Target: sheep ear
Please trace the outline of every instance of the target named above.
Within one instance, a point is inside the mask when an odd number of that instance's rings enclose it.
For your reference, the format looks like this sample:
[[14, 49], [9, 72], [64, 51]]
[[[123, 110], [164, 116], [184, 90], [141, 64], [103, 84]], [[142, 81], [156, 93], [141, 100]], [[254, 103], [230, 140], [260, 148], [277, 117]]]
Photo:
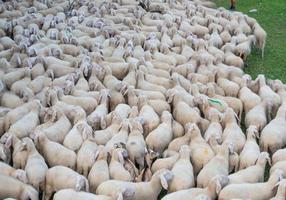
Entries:
[[[280, 181], [276, 183], [272, 189], [274, 191], [277, 191], [280, 184]], [[277, 192], [275, 192], [275, 193], [276, 193]]]
[[122, 153], [123, 152], [117, 152], [119, 162], [123, 165], [124, 165], [124, 159]]
[[272, 166], [272, 163], [270, 158], [268, 154], [266, 158], [266, 159], [268, 162], [269, 166]]
[[216, 185], [216, 194], [219, 194], [222, 188], [221, 184], [220, 184], [219, 180], [217, 180]]
[[120, 193], [117, 195], [117, 199], [115, 200], [123, 200], [123, 197], [122, 193]]
[[100, 122], [101, 129], [106, 129], [106, 127], [107, 125], [105, 120], [104, 117], [101, 117]]
[[55, 121], [57, 117], [57, 112], [58, 111], [54, 110], [53, 109], [51, 118], [52, 122], [56, 122]]
[[168, 183], [166, 179], [162, 173], [160, 176], [160, 178], [161, 184], [164, 189], [167, 190], [168, 190]]
[[228, 147], [230, 154], [233, 154], [234, 152], [234, 146], [231, 142], [228, 146]]
[[22, 142], [21, 147], [20, 145], [19, 151], [23, 151], [27, 150], [27, 143], [26, 142]]
[[259, 131], [257, 130], [254, 131], [256, 137], [258, 138], [256, 139], [260, 139]]
[[121, 129], [123, 125], [123, 121], [122, 120], [119, 126], [119, 131]]
[[115, 87], [117, 91], [121, 91], [122, 87], [123, 87], [122, 83], [117, 83]]
[[76, 180], [75, 191], [80, 191], [82, 188], [82, 181], [83, 181], [81, 176], [78, 176]]
[[171, 94], [168, 99], [167, 101], [169, 104], [172, 103], [172, 102], [174, 98], [174, 94]]
[[131, 123], [128, 123], [128, 126], [131, 133], [133, 129], [133, 128]]
[[84, 141], [88, 139], [88, 135], [85, 129], [86, 128], [83, 128], [82, 135], [82, 137]]
[[4, 146], [5, 146], [5, 148], [9, 149], [11, 147], [12, 143], [13, 136], [11, 134], [7, 139]]
[[235, 164], [235, 169], [234, 169], [236, 173], [239, 169], [239, 163], [240, 159], [239, 161], [239, 155], [235, 152], [234, 151], [236, 161]]
[[94, 157], [96, 161], [99, 155], [100, 151], [97, 149], [94, 156]]
[[224, 119], [224, 115], [220, 113], [218, 116], [219, 116], [219, 123], [222, 123]]
[[27, 176], [25, 171], [20, 169], [18, 169], [17, 171], [16, 169], [15, 178], [17, 179], [24, 183], [27, 183]]
[[83, 130], [83, 124], [77, 124], [76, 127], [81, 133]]

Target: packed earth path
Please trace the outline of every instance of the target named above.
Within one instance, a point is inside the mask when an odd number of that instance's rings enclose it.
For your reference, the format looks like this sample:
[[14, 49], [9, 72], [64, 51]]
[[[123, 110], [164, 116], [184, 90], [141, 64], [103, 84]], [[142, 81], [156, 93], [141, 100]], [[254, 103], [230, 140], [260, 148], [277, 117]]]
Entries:
[[14, 0], [0, 2], [0, 195], [0, 199], [39, 200], [158, 200], [214, 200], [249, 199], [254, 200], [285, 199], [286, 171], [286, 86], [279, 80], [271, 80], [260, 74], [254, 79], [244, 72], [246, 60], [251, 54], [252, 47], [257, 48], [262, 60], [266, 56], [265, 49], [267, 34], [257, 20], [240, 12], [217, 8], [213, 2], [202, 0], [140, 0], [100, 0], [96, 1], [82, 0]]

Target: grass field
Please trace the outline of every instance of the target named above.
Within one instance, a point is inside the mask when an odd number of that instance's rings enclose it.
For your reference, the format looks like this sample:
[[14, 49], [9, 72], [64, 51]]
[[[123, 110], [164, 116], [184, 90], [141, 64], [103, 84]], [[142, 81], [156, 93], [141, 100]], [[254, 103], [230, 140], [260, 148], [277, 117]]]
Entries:
[[[244, 13], [256, 19], [260, 24], [266, 31], [268, 35], [267, 40], [265, 51], [265, 56], [262, 61], [261, 55], [261, 51], [255, 48], [252, 50], [252, 54], [248, 58], [247, 62], [248, 66], [245, 71], [249, 74], [254, 78], [259, 74], [265, 74], [267, 78], [276, 79], [280, 79], [286, 84], [286, 0], [237, 0], [236, 10]], [[221, 7], [229, 8], [230, 4], [230, 0], [214, 0], [218, 7], [223, 6]], [[248, 12], [252, 9], [257, 9], [257, 12], [253, 13]]]

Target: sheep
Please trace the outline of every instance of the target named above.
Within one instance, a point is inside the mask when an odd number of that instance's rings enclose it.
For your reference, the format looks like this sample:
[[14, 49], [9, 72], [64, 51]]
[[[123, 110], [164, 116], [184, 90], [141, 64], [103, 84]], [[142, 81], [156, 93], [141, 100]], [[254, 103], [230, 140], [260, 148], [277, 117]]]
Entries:
[[91, 140], [92, 139], [88, 139], [84, 141], [81, 146], [77, 153], [77, 165], [76, 163], [77, 168], [77, 172], [84, 175], [86, 178], [96, 159], [96, 155], [97, 147], [96, 143]]
[[[275, 195], [273, 191], [273, 189], [278, 182], [282, 179], [282, 173], [280, 170], [276, 170], [270, 177], [267, 182], [261, 183], [251, 183], [233, 184], [229, 185], [222, 189], [222, 190], [219, 195], [219, 200], [229, 199], [234, 198], [244, 198], [242, 199], [250, 198], [254, 200], [259, 199], [269, 199]], [[245, 192], [240, 192], [243, 191]]]
[[72, 188], [70, 189], [74, 189], [77, 191], [84, 191], [88, 192], [89, 190], [89, 185], [87, 179], [71, 169], [67, 167], [61, 166], [55, 166], [50, 168], [49, 168], [46, 174], [45, 190], [45, 194], [44, 198], [46, 199], [50, 199], [50, 196], [51, 198], [53, 192], [57, 192], [58, 190]]
[[262, 59], [264, 56], [264, 49], [265, 47], [267, 34], [260, 25], [256, 22], [256, 24], [255, 22], [253, 26], [252, 29], [253, 27], [253, 32], [256, 38], [257, 42], [257, 43], [259, 47], [262, 51]]
[[110, 95], [108, 90], [101, 90], [100, 99], [101, 97], [99, 104], [96, 108], [87, 118], [88, 124], [91, 125], [94, 130], [98, 130], [100, 126], [104, 130], [106, 127], [106, 125], [105, 118], [108, 113], [109, 99]]
[[26, 184], [28, 183], [28, 180], [26, 172], [24, 170], [18, 169], [18, 170], [12, 167], [5, 163], [1, 162], [0, 163], [0, 174], [6, 175], [14, 178]]
[[98, 130], [93, 133], [93, 138], [95, 142], [99, 145], [105, 145], [113, 136], [113, 135], [119, 131], [122, 120], [118, 114], [116, 113], [115, 113], [112, 118], [112, 123], [106, 129], [102, 130]]
[[27, 156], [27, 152], [22, 144], [21, 140], [14, 135], [15, 134], [5, 133], [1, 138], [1, 143], [3, 143], [6, 147], [7, 148], [13, 147], [13, 151], [12, 156], [13, 167], [17, 169], [24, 169], [26, 164]]
[[127, 149], [130, 160], [135, 164], [139, 164], [141, 170], [144, 166], [144, 158], [146, 146], [145, 141], [143, 135], [143, 129], [142, 124], [140, 119], [136, 118], [130, 121], [130, 131], [126, 145], [126, 149]]
[[1, 95], [1, 105], [2, 105], [9, 108], [13, 109], [22, 105], [23, 105], [24, 101], [18, 96], [12, 92], [6, 92]]
[[222, 115], [219, 111], [215, 109], [211, 109], [208, 113], [207, 119], [208, 118], [210, 122], [210, 123], [208, 128], [204, 134], [204, 139], [208, 142], [212, 136], [213, 136], [220, 141], [222, 141], [222, 127], [220, 122], [222, 121]]
[[257, 81], [259, 85], [259, 95], [263, 101], [263, 99], [265, 99], [269, 98], [270, 101], [272, 105], [272, 110], [274, 113], [277, 112], [278, 107], [281, 105], [281, 100], [280, 96], [273, 91], [266, 83], [266, 79], [265, 76], [260, 74], [261, 75], [258, 75], [256, 80], [254, 81]]
[[8, 147], [8, 146], [1, 143], [0, 144], [0, 160], [6, 163], [10, 163], [11, 159], [11, 154], [10, 147]]
[[0, 174], [0, 185], [1, 183], [0, 192], [0, 197], [1, 199], [10, 198], [21, 199], [26, 199], [28, 198], [34, 200], [38, 200], [39, 198], [38, 193], [32, 186], [25, 184], [18, 180], [9, 176]]
[[90, 186], [90, 191], [95, 193], [96, 190], [99, 185], [104, 182], [110, 179], [109, 168], [108, 169], [107, 156], [107, 152], [104, 146], [98, 146], [94, 156], [95, 160], [95, 162], [90, 170], [89, 174], [88, 175], [88, 179]]
[[160, 92], [164, 94], [166, 91], [166, 89], [162, 86], [153, 84], [149, 82], [144, 79], [144, 73], [141, 71], [137, 71], [137, 85], [138, 89], [140, 89], [150, 91], [150, 90], [152, 91], [156, 91]]
[[[283, 199], [285, 195], [285, 185], [286, 187], [285, 183], [285, 179], [282, 180], [278, 183], [278, 187], [277, 192], [275, 196], [276, 197], [274, 197], [269, 200], [276, 200]], [[277, 185], [277, 184], [275, 185], [276, 187]]]
[[283, 174], [284, 177], [285, 175], [285, 162], [286, 164], [285, 160], [281, 160], [283, 161], [279, 161], [274, 164], [270, 169], [270, 174], [271, 174], [277, 169], [282, 170]]
[[179, 154], [177, 153], [173, 153], [173, 155], [171, 155], [168, 157], [160, 158], [156, 160], [153, 164], [151, 168], [151, 170], [153, 174], [157, 171], [161, 169], [167, 169], [171, 170], [174, 165], [177, 161], [179, 157]]
[[174, 82], [166, 78], [162, 77], [158, 77], [154, 75], [150, 74], [145, 74], [145, 80], [153, 84], [159, 85], [164, 87], [164, 88], [168, 89], [172, 88], [174, 84], [172, 83]]
[[226, 95], [228, 96], [237, 97], [238, 94], [240, 89], [239, 85], [234, 82], [224, 78], [220, 78], [220, 76], [217, 80], [217, 83], [219, 87], [223, 88], [223, 91], [224, 89]]
[[53, 199], [56, 200], [67, 200], [73, 198], [71, 199], [80, 200], [86, 199], [97, 200], [111, 200], [111, 198], [107, 196], [101, 195], [97, 195], [85, 192], [79, 192], [73, 189], [62, 189], [55, 193]]
[[180, 157], [173, 167], [171, 171], [173, 172], [174, 176], [170, 185], [169, 191], [171, 192], [175, 192], [181, 190], [187, 189], [195, 186], [195, 182], [192, 164], [190, 160], [190, 150], [188, 146], [189, 145], [184, 145], [182, 146], [181, 147], [179, 152], [180, 156]]
[[260, 140], [260, 144], [259, 144], [262, 151], [271, 151], [269, 152], [274, 153], [279, 149], [281, 149], [284, 145], [286, 141], [286, 138], [284, 138], [282, 133], [284, 133], [285, 115], [285, 105], [282, 104], [282, 105], [278, 110], [275, 118], [267, 124], [261, 132]]
[[194, 174], [196, 174], [197, 175], [200, 171], [215, 155], [213, 151], [206, 141], [205, 141], [201, 135], [200, 129], [198, 128], [196, 124], [188, 124], [190, 123], [186, 124], [187, 130], [189, 132], [191, 132], [191, 137], [190, 144], [189, 144], [191, 152], [192, 162], [194, 166]]
[[[150, 149], [154, 151], [159, 153], [159, 154], [163, 153], [164, 150], [171, 141], [173, 137], [172, 132], [172, 115], [167, 111], [163, 111], [162, 115], [161, 116], [161, 121], [162, 123], [157, 126], [159, 127], [156, 128], [148, 134], [145, 140], [148, 147]], [[163, 139], [164, 137], [164, 141]]]
[[151, 106], [149, 105], [148, 104], [146, 96], [142, 95], [140, 95], [138, 101], [138, 107], [140, 111], [139, 112], [139, 117], [143, 117], [142, 118], [144, 121], [143, 127], [144, 129], [144, 136], [146, 136], [152, 131], [159, 125], [160, 121], [159, 117]]
[[255, 165], [251, 166], [248, 167], [239, 171], [228, 176], [229, 178], [229, 184], [251, 183], [263, 182], [264, 180], [264, 174], [267, 160], [270, 166], [271, 165], [271, 161], [268, 153], [266, 152], [262, 152], [258, 157]]
[[52, 141], [48, 139], [44, 132], [36, 132], [31, 135], [31, 137], [35, 140], [37, 145], [38, 145], [43, 156], [47, 162], [49, 166], [63, 165], [64, 166], [70, 167], [71, 169], [75, 169], [76, 161], [76, 155], [74, 151], [70, 150], [62, 145], [58, 143]]
[[131, 125], [130, 126], [130, 121], [127, 119], [123, 119], [120, 126], [121, 126], [120, 131], [114, 135], [113, 136], [105, 145], [105, 146], [109, 152], [114, 149], [117, 144], [124, 144], [126, 145], [128, 138], [129, 132], [130, 132], [129, 128]]
[[237, 123], [234, 111], [230, 108], [227, 108], [224, 114], [224, 120], [225, 128], [223, 132], [223, 137], [222, 137], [224, 144], [225, 142], [229, 142], [233, 143], [235, 149], [234, 150], [234, 151], [239, 153], [241, 152], [244, 145], [245, 145], [246, 139], [241, 129]]
[[127, 152], [125, 149], [117, 148], [112, 151], [112, 157], [109, 166], [110, 178], [116, 180], [128, 181], [132, 181], [135, 178], [131, 176], [131, 175], [128, 170], [124, 168], [125, 160], [128, 156]]
[[250, 35], [249, 37], [248, 35], [248, 40], [239, 44], [235, 47], [235, 51], [237, 55], [243, 59], [245, 61], [250, 54], [251, 52], [251, 48], [252, 44], [255, 44], [256, 40], [254, 35]]
[[63, 143], [64, 140], [66, 136], [72, 127], [71, 123], [70, 122], [63, 112], [59, 109], [55, 107], [53, 108], [51, 108], [52, 116], [53, 117], [49, 120], [51, 121], [46, 122], [47, 126], [43, 126], [43, 125], [38, 126], [36, 130], [37, 130], [43, 131], [50, 140], [55, 142], [62, 143]]
[[207, 187], [203, 188], [194, 188], [183, 190], [178, 191], [167, 195], [162, 198], [164, 200], [174, 199], [179, 198], [183, 200], [185, 199], [189, 199], [190, 197], [196, 199], [200, 196], [202, 195], [206, 195], [208, 198], [213, 200], [217, 198], [217, 196], [224, 186], [228, 184], [228, 180], [227, 176], [220, 175], [216, 175], [218, 176], [213, 177], [209, 183]]
[[[165, 170], [160, 170], [153, 175], [151, 180], [148, 182], [135, 183], [129, 182], [120, 181], [112, 180], [107, 181], [99, 185], [97, 189], [96, 193], [100, 195], [105, 195], [113, 197], [113, 199], [117, 192], [118, 193], [122, 192], [123, 191], [129, 190], [129, 196], [126, 198], [134, 199], [138, 199], [147, 198], [151, 200], [156, 200], [162, 188], [167, 189], [173, 177], [173, 175], [171, 171], [167, 170], [163, 169]], [[141, 189], [144, 188], [144, 190]]]
[[185, 101], [189, 106], [194, 106], [194, 101], [193, 103], [194, 97], [194, 96], [189, 93], [183, 88], [179, 85], [181, 84], [177, 84], [174, 88], [167, 90], [166, 96], [167, 98], [168, 103], [172, 103], [170, 102], [174, 99], [173, 98], [176, 94], [180, 96], [184, 102]]
[[272, 163], [275, 164], [277, 162], [281, 161], [286, 160], [285, 156], [284, 158], [285, 153], [284, 155], [285, 149], [284, 147], [284, 149], [280, 149], [275, 152], [272, 156]]
[[128, 67], [128, 74], [122, 79], [123, 83], [125, 83], [130, 86], [134, 86], [135, 87], [137, 83], [136, 77], [136, 73], [137, 69], [135, 64], [131, 63], [130, 63]]
[[129, 115], [131, 111], [131, 107], [129, 105], [122, 103], [121, 103], [117, 105], [112, 112], [109, 113], [106, 117], [106, 123], [108, 127], [111, 123], [111, 120], [114, 115], [120, 116], [118, 117], [122, 119], [122, 120], [128, 118]]
[[248, 127], [251, 125], [256, 126], [258, 130], [259, 131], [260, 131], [265, 127], [267, 123], [270, 119], [270, 114], [272, 106], [271, 104], [271, 100], [265, 99], [263, 99], [262, 102], [250, 110], [249, 111], [246, 115], [245, 118], [245, 126]]
[[241, 170], [247, 167], [254, 165], [259, 156], [260, 152], [259, 146], [258, 145], [256, 141], [256, 138], [259, 138], [259, 133], [256, 127], [251, 125], [247, 130], [247, 139], [245, 144], [240, 154], [239, 159], [240, 161], [239, 166], [239, 170]]
[[69, 95], [64, 95], [63, 90], [61, 89], [58, 90], [59, 94], [59, 99], [64, 102], [68, 104], [74, 105], [76, 106], [80, 106], [85, 110], [87, 114], [90, 114], [95, 108], [98, 104], [97, 100], [95, 98], [91, 97], [76, 97]]
[[24, 137], [23, 142], [27, 149], [28, 157], [27, 155], [27, 160], [25, 168], [29, 182], [37, 191], [44, 191], [45, 177], [46, 171], [47, 173], [48, 168], [47, 164], [46, 164], [44, 159], [41, 155], [36, 149], [33, 142], [30, 138], [25, 138]]
[[74, 126], [66, 135], [63, 141], [63, 145], [68, 148], [74, 151], [75, 151], [79, 150], [82, 145], [84, 141], [92, 137], [92, 128], [86, 123], [88, 122], [78, 122], [78, 123], [74, 125]]
[[207, 187], [211, 179], [217, 175], [223, 175], [227, 176], [229, 171], [229, 154], [232, 153], [233, 153], [233, 147], [231, 144], [223, 143], [215, 157], [212, 158], [204, 167], [199, 173], [197, 177], [197, 186], [200, 187]]
[[186, 103], [184, 102], [182, 97], [180, 97], [177, 91], [175, 94], [171, 94], [170, 98], [169, 96], [168, 102], [173, 104], [173, 115], [174, 119], [180, 123], [180, 124], [185, 125], [189, 122], [198, 124], [202, 130], [205, 130], [208, 125], [208, 120], [203, 119], [200, 115], [195, 109], [191, 107]]
[[[241, 69], [243, 69], [244, 65], [243, 59], [239, 57], [234, 54], [229, 50], [226, 49], [228, 48], [223, 48], [225, 52], [224, 59], [224, 63], [228, 65], [237, 67]], [[223, 47], [228, 46], [228, 44], [230, 43], [228, 43]]]
[[247, 113], [254, 107], [260, 103], [261, 99], [258, 95], [251, 91], [252, 90], [248, 88], [248, 82], [251, 81], [251, 77], [247, 76], [249, 75], [244, 75], [242, 78], [243, 81], [242, 82], [241, 88], [238, 95], [239, 99], [243, 102], [243, 105], [245, 113]]
[[170, 142], [168, 146], [167, 151], [174, 151], [179, 152], [181, 146], [189, 144], [191, 139], [191, 133], [190, 131], [186, 131], [182, 136], [175, 138]]

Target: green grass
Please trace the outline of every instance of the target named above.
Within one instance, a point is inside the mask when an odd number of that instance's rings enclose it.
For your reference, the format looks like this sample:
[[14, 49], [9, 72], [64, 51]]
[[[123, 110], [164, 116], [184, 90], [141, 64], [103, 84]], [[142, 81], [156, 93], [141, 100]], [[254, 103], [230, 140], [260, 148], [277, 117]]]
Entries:
[[[286, 83], [286, 0], [237, 0], [236, 10], [244, 13], [256, 19], [260, 24], [267, 32], [267, 39], [264, 59], [261, 58], [261, 50], [254, 48], [252, 50], [252, 54], [248, 58], [247, 63], [248, 67], [244, 70], [254, 78], [259, 74], [265, 74], [267, 78], [274, 79], [279, 79]], [[230, 0], [214, 0], [218, 7], [224, 7], [228, 9], [230, 5]], [[257, 9], [257, 12], [253, 13], [248, 12], [252, 9]]]

